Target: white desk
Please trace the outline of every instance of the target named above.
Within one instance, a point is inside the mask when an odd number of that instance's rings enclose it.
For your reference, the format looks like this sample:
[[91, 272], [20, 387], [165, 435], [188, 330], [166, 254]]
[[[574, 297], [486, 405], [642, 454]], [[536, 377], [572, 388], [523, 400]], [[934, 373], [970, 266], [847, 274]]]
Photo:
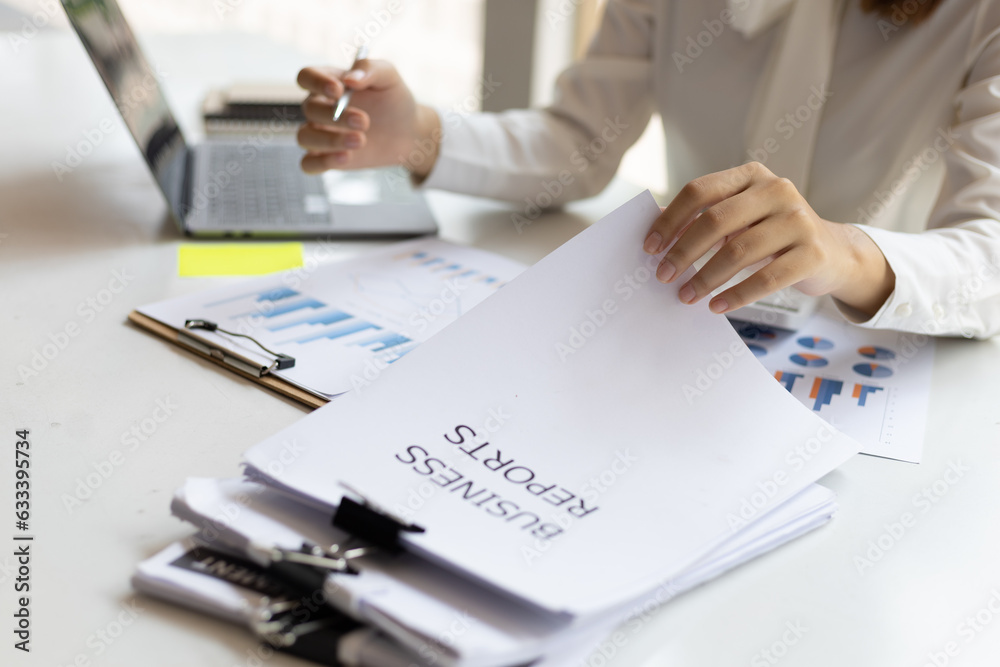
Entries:
[[[301, 417], [305, 410], [123, 324], [126, 314], [136, 306], [219, 283], [217, 279], [181, 279], [176, 276], [176, 246], [183, 240], [165, 220], [165, 207], [81, 47], [71, 34], [59, 33], [37, 36], [15, 54], [0, 34], [0, 279], [1, 290], [0, 501], [5, 522], [0, 534], [0, 617], [5, 618], [0, 664], [25, 665], [176, 665], [254, 665], [256, 646], [244, 631], [133, 594], [127, 581], [136, 563], [190, 530], [168, 514], [170, 494], [188, 476], [233, 476], [244, 448]], [[676, 600], [655, 615], [624, 627], [612, 661], [596, 655], [591, 665], [922, 665], [953, 640], [960, 651], [948, 664], [971, 666], [995, 664], [1000, 653], [1000, 614], [982, 613], [991, 620], [967, 642], [958, 625], [991, 603], [1000, 608], [1000, 343], [943, 340], [938, 348], [924, 464], [918, 466], [859, 456], [823, 481], [840, 495], [841, 514], [828, 526]], [[206, 87], [242, 77], [291, 79], [303, 62], [287, 50], [236, 36], [150, 39], [149, 53], [169, 75], [165, 84], [187, 130], [196, 128], [198, 98]], [[430, 198], [445, 237], [533, 263], [635, 191], [618, 183], [601, 197], [546, 216], [518, 235], [506, 206], [437, 192]], [[13, 576], [13, 431], [32, 430], [32, 655], [12, 650]], [[116, 128], [64, 182], [57, 182], [50, 164], [106, 117], [115, 118]], [[853, 560], [907, 511], [918, 520], [871, 569], [860, 575]], [[20, 379], [18, 369], [70, 322], [80, 330], [38, 375]], [[952, 460], [970, 467], [925, 514], [913, 505], [913, 495], [943, 479]], [[131, 428], [150, 424], [159, 399], [177, 407], [134, 449], [121, 442]], [[71, 512], [63, 502], [97, 466], [111, 473]], [[757, 652], [781, 641], [788, 622], [806, 628], [779, 661], [771, 663]], [[108, 297], [111, 301], [90, 319], [78, 304]], [[105, 292], [116, 270], [131, 277], [119, 294]], [[347, 256], [371, 245], [344, 243], [335, 252]], [[303, 664], [293, 658], [274, 656], [267, 665]], [[118, 465], [105, 463], [115, 449], [123, 453]]]

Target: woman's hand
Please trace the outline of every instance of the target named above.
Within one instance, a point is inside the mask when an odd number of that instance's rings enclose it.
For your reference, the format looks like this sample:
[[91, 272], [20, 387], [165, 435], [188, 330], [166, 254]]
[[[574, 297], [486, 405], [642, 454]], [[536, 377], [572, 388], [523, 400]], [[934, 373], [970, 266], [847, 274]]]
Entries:
[[[308, 122], [301, 126], [297, 136], [299, 145], [308, 150], [301, 163], [303, 171], [317, 173], [330, 169], [353, 169], [399, 165], [404, 165], [420, 178], [426, 176], [436, 160], [441, 133], [439, 117], [434, 110], [418, 104], [394, 67], [388, 61], [364, 60], [349, 72], [334, 68], [309, 67], [299, 71], [298, 84], [310, 92], [303, 104], [303, 110]], [[346, 89], [354, 90], [350, 105], [337, 122], [332, 121], [333, 110]]]
[[714, 246], [719, 250], [678, 292], [682, 303], [695, 303], [730, 280], [739, 271], [764, 262], [752, 275], [710, 300], [709, 307], [715, 313], [730, 312], [790, 285], [811, 296], [830, 294], [869, 317], [878, 310], [894, 289], [895, 276], [875, 242], [855, 226], [827, 221], [817, 215], [789, 180], [779, 178], [759, 163], [751, 163], [705, 176], [687, 184], [654, 223], [644, 243], [645, 252], [656, 255], [670, 247], [658, 266], [657, 277], [662, 282], [672, 282]]

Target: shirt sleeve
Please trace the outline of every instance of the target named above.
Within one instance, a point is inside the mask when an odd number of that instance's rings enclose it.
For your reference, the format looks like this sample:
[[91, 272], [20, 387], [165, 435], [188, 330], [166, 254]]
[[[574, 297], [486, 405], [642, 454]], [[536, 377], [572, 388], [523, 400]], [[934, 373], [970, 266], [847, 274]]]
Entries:
[[858, 322], [858, 312], [838, 303], [845, 316], [864, 327], [892, 329], [930, 334], [988, 338], [1000, 332], [1000, 38], [993, 35], [975, 59], [966, 84], [957, 94], [955, 122], [948, 132], [952, 145], [944, 152], [945, 178], [940, 195], [930, 216], [927, 231], [917, 234], [890, 231], [857, 224], [880, 248], [896, 276], [895, 289], [880, 310], [868, 321]]
[[641, 136], [653, 112], [652, 89], [653, 11], [648, 0], [609, 0], [600, 29], [584, 58], [564, 71], [557, 79], [554, 104], [543, 109], [468, 114], [439, 110], [443, 131], [438, 159], [422, 186], [527, 203], [526, 209], [541, 209], [598, 193], [610, 182], [625, 151]]

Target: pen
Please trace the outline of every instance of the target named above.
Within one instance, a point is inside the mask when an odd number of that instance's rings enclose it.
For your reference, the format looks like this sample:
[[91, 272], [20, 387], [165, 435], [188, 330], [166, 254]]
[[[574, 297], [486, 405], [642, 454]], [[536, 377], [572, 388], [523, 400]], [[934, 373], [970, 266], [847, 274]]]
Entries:
[[[339, 121], [343, 113], [346, 109], [351, 99], [353, 90], [349, 89], [345, 89], [345, 93], [339, 99], [335, 108], [332, 119], [334, 122]], [[361, 61], [366, 59], [368, 55], [368, 47], [366, 43], [359, 47], [353, 64], [351, 70], [356, 69]]]

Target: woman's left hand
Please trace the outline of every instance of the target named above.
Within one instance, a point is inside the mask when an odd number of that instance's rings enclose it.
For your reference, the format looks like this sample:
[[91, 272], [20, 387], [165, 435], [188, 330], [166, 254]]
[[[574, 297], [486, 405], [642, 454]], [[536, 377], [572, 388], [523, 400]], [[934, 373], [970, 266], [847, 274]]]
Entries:
[[829, 294], [871, 317], [892, 292], [896, 279], [880, 250], [868, 236], [854, 226], [820, 219], [789, 179], [779, 178], [759, 163], [750, 163], [702, 177], [687, 184], [654, 223], [643, 245], [647, 254], [659, 254], [677, 239], [658, 266], [657, 277], [662, 282], [672, 282], [712, 248], [719, 246], [716, 253], [679, 291], [679, 298], [686, 303], [695, 303], [717, 289], [742, 270], [770, 259], [749, 277], [713, 298], [708, 305], [714, 313], [730, 312], [790, 285], [811, 296]]

